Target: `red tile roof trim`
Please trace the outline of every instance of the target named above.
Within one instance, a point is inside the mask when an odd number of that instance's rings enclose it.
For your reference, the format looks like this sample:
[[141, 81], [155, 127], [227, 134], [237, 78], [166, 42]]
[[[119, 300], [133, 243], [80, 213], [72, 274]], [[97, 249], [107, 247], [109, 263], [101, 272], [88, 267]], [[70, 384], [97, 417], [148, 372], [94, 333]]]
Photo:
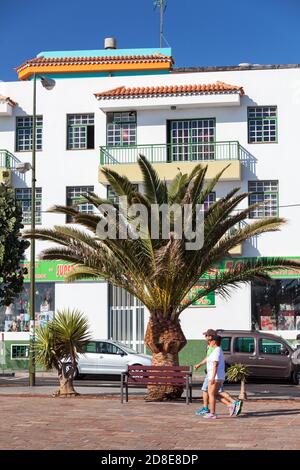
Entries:
[[162, 54], [155, 54], [153, 55], [142, 55], [120, 56], [94, 57], [74, 57], [52, 58], [37, 57], [27, 61], [16, 68], [16, 71], [19, 72], [27, 67], [34, 66], [51, 66], [72, 65], [107, 64], [114, 64], [137, 63], [147, 63], [168, 62], [173, 64], [174, 62], [171, 56], [166, 56]]
[[17, 102], [13, 101], [10, 97], [6, 97], [2, 95], [0, 95], [0, 102], [7, 102], [10, 106], [15, 107], [17, 104]]
[[96, 99], [126, 98], [169, 96], [203, 95], [208, 94], [239, 94], [242, 96], [244, 93], [243, 87], [239, 86], [231, 85], [218, 81], [212, 84], [178, 85], [174, 85], [150, 87], [137, 87], [127, 88], [124, 86], [101, 92], [95, 93]]

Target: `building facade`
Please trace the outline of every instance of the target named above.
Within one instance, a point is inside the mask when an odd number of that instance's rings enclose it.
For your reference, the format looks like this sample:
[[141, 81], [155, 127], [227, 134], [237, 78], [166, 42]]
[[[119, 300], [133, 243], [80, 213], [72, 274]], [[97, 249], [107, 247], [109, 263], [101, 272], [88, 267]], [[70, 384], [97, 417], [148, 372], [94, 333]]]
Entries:
[[[31, 193], [30, 172], [23, 176], [16, 169], [16, 162], [31, 162], [33, 77], [48, 76], [57, 82], [50, 92], [37, 83], [36, 143], [37, 147], [36, 223], [48, 227], [73, 222], [62, 215], [46, 212], [53, 204], [78, 206], [87, 214], [93, 210], [90, 205], [78, 202], [82, 194], [91, 190], [103, 197], [115, 197], [101, 171], [102, 166], [109, 166], [127, 177], [142, 190], [141, 177], [136, 160], [139, 153], [144, 154], [154, 165], [160, 176], [169, 181], [180, 170], [187, 174], [198, 162], [208, 165], [207, 177], [211, 178], [230, 163], [215, 190], [207, 199], [207, 206], [236, 186], [249, 193], [249, 198], [241, 204], [240, 209], [254, 202], [265, 201], [266, 205], [252, 212], [245, 224], [263, 217], [278, 215], [288, 220], [281, 232], [269, 233], [245, 243], [234, 250], [219, 268], [223, 269], [247, 257], [276, 256], [300, 258], [299, 242], [300, 228], [299, 218], [300, 194], [298, 187], [298, 118], [300, 107], [300, 69], [298, 65], [254, 66], [247, 64], [231, 67], [175, 68], [171, 49], [102, 49], [104, 50], [44, 52], [17, 68], [18, 80], [14, 82], [0, 82], [0, 180], [14, 186], [17, 199], [23, 209], [24, 225], [30, 224]], [[272, 283], [262, 286], [251, 284], [233, 292], [229, 301], [213, 294], [182, 313], [181, 321], [188, 343], [182, 352], [181, 361], [190, 364], [197, 360], [202, 332], [208, 328], [269, 330], [292, 341], [300, 331], [300, 273], [274, 273]], [[148, 317], [146, 309], [128, 293], [102, 282], [79, 282], [68, 284], [64, 282], [64, 273], [72, 267], [62, 262], [36, 261], [36, 322], [41, 323], [50, 320], [57, 309], [77, 307], [89, 317], [92, 334], [100, 339], [110, 337], [125, 342], [139, 351], [144, 351], [143, 336]], [[26, 280], [23, 294], [11, 305], [0, 309], [0, 328], [6, 349], [6, 367], [26, 367], [28, 348], [28, 284]], [[37, 254], [48, 245], [37, 241]]]

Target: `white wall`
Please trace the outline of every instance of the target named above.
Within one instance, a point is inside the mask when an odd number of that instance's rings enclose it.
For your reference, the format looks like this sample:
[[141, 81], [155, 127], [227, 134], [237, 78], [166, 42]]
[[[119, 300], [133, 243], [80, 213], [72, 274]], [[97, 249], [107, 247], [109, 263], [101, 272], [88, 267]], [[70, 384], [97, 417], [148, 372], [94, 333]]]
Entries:
[[[299, 175], [300, 166], [299, 159], [300, 148], [299, 133], [300, 98], [299, 93], [300, 68], [288, 69], [209, 72], [175, 73], [166, 75], [67, 79], [56, 80], [56, 87], [51, 91], [45, 91], [39, 83], [37, 89], [37, 112], [44, 116], [43, 139], [43, 151], [37, 153], [37, 185], [43, 188], [43, 211], [55, 204], [64, 204], [66, 200], [66, 186], [79, 185], [94, 185], [96, 192], [105, 195], [105, 190], [98, 182], [99, 145], [106, 145], [106, 117], [93, 93], [123, 85], [130, 87], [167, 84], [186, 84], [213, 83], [219, 80], [244, 87], [245, 95], [241, 99], [241, 106], [209, 107], [170, 110], [166, 109], [147, 109], [147, 99], [141, 99], [142, 109], [137, 110], [138, 127], [137, 144], [160, 144], [166, 142], [166, 119], [216, 117], [216, 141], [237, 140], [251, 153], [253, 162], [251, 168], [244, 165], [240, 184], [220, 183], [217, 187], [217, 197], [222, 196], [235, 185], [247, 190], [248, 180], [263, 179], [279, 179], [279, 205], [300, 204]], [[217, 306], [213, 309], [190, 309], [182, 314], [182, 323], [188, 338], [199, 337], [198, 333], [208, 327], [229, 328], [248, 328], [250, 324], [250, 292], [248, 287], [234, 293], [229, 303], [216, 297]], [[107, 330], [107, 303], [104, 285], [84, 283], [57, 286], [56, 302], [57, 308], [74, 306], [86, 310], [91, 319], [95, 333], [105, 337]], [[300, 230], [299, 207], [280, 208], [280, 216], [287, 218], [287, 224], [281, 232], [263, 235], [257, 242], [256, 246], [250, 243], [244, 245], [244, 256], [300, 256], [299, 240]], [[0, 147], [10, 151], [23, 161], [31, 160], [31, 152], [15, 152], [15, 117], [25, 114], [32, 115], [32, 82], [0, 83], [0, 93], [18, 102], [12, 117], [0, 117]], [[278, 144], [248, 144], [247, 107], [253, 105], [278, 105]], [[66, 151], [66, 115], [70, 113], [95, 113], [95, 150]], [[43, 213], [43, 226], [51, 226], [55, 223], [65, 223], [65, 216]], [[25, 184], [15, 178], [14, 185], [19, 186]], [[46, 245], [38, 242], [37, 252]], [[128, 99], [128, 109], [132, 109], [132, 102]], [[30, 173], [26, 180], [30, 187]], [[243, 206], [247, 206], [248, 201], [244, 201]]]
[[62, 282], [61, 283], [57, 282], [55, 289], [55, 301], [56, 311], [58, 310], [70, 308], [71, 309], [75, 308], [83, 312], [88, 317], [90, 325], [90, 331], [94, 338], [107, 338], [107, 284], [99, 282], [80, 282], [67, 284]]
[[202, 338], [202, 333], [209, 328], [216, 329], [222, 329], [247, 330], [251, 329], [251, 290], [249, 285], [246, 285], [237, 290], [232, 290], [232, 295], [230, 299], [226, 300], [218, 295], [216, 295], [216, 307], [200, 308], [189, 308], [183, 311], [180, 317], [181, 319], [181, 326], [188, 340], [189, 339], [197, 339]]

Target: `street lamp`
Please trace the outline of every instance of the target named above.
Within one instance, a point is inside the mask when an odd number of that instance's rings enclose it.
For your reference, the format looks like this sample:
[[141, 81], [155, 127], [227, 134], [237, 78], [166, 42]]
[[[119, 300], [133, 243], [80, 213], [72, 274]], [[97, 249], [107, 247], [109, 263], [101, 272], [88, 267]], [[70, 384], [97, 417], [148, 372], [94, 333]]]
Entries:
[[[56, 81], [50, 78], [38, 75], [34, 72], [33, 79], [33, 105], [32, 128], [32, 159], [31, 164], [27, 162], [18, 164], [16, 169], [21, 173], [25, 173], [31, 169], [32, 173], [31, 196], [31, 232], [35, 231], [35, 202], [36, 180], [36, 84], [37, 78], [39, 78], [43, 87], [48, 90], [53, 90]], [[30, 326], [29, 330], [30, 334], [29, 361], [29, 386], [35, 386], [35, 354], [34, 350], [35, 330], [35, 240], [33, 237], [31, 241], [30, 264]]]

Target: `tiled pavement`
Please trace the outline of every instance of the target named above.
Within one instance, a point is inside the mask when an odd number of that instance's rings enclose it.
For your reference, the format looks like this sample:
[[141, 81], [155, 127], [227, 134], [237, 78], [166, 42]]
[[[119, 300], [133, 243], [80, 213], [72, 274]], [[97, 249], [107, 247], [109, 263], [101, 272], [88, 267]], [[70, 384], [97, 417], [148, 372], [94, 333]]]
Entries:
[[94, 398], [88, 397], [66, 398], [0, 396], [0, 449], [86, 449], [117, 450], [140, 449], [148, 450], [205, 449], [300, 449], [300, 400], [270, 400], [246, 402], [241, 417], [230, 418], [226, 415], [224, 405], [218, 405], [219, 419], [210, 422], [193, 414], [199, 406], [199, 401], [188, 406], [183, 403], [146, 403], [142, 399], [132, 398], [122, 405], [117, 398]]

